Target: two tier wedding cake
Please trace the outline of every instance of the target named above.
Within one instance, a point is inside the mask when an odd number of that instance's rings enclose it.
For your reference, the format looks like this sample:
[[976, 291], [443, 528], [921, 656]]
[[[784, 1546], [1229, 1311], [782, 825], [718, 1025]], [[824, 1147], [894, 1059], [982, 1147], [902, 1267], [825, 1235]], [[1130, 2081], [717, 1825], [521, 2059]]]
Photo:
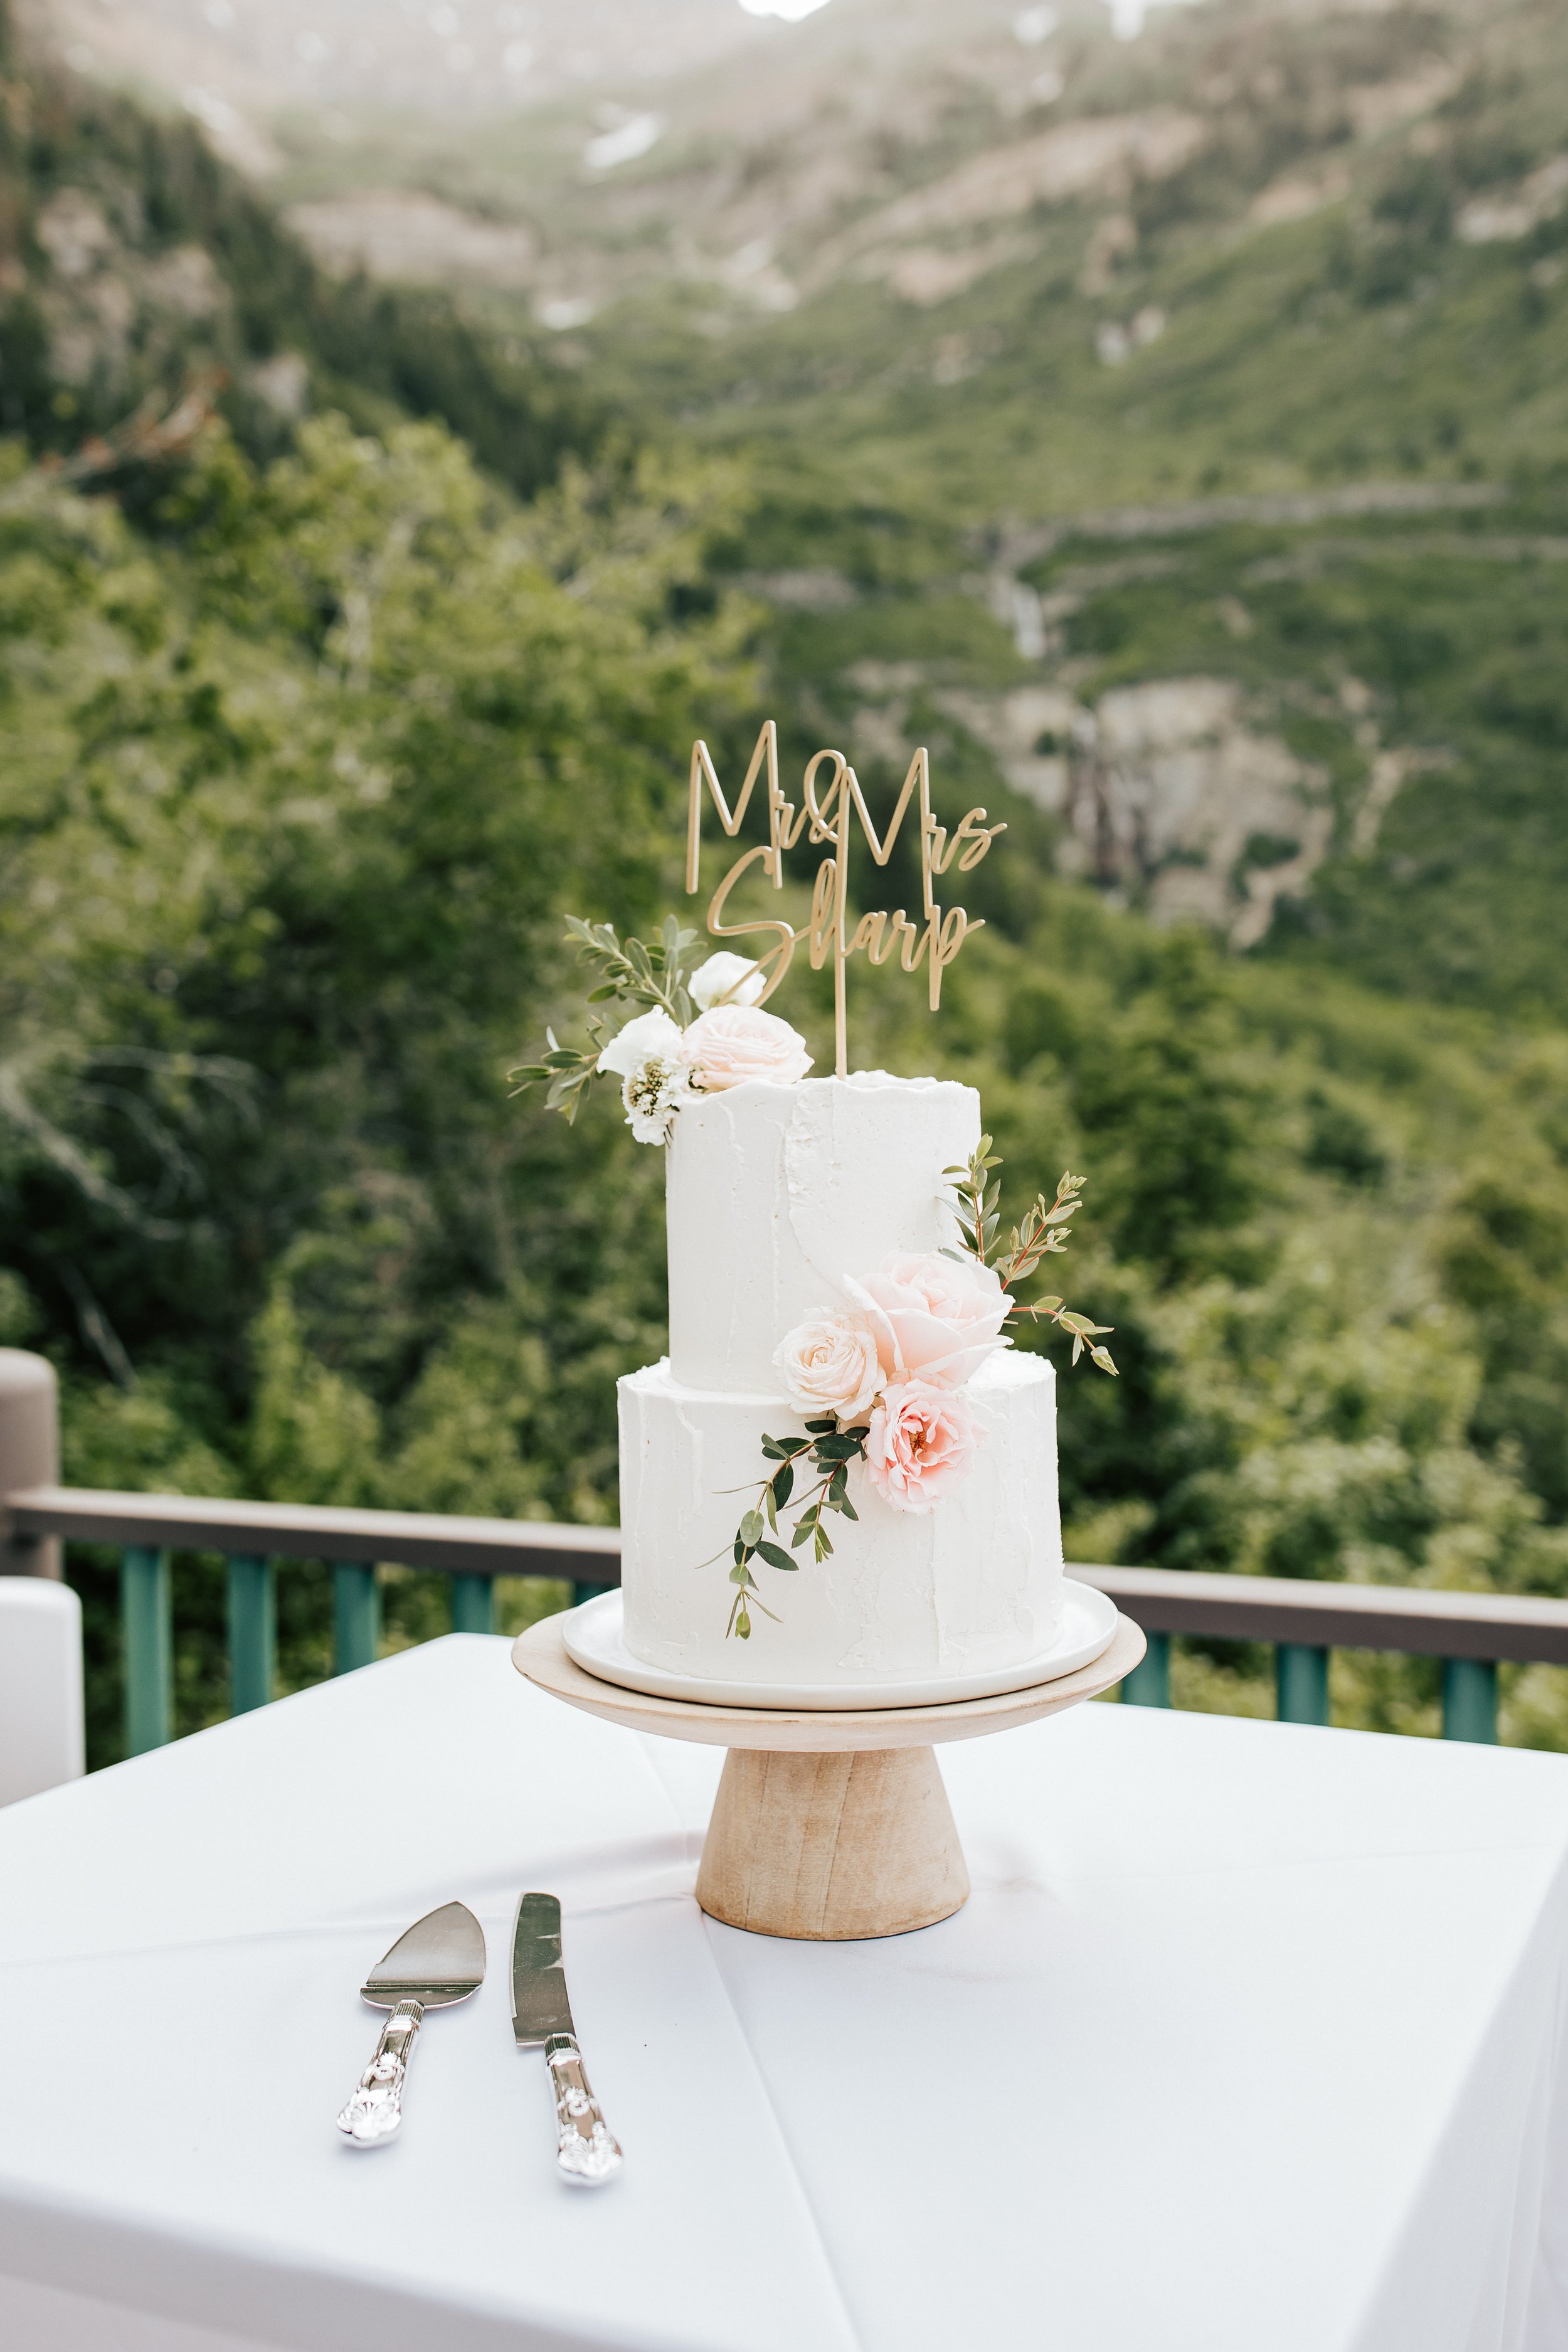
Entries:
[[[709, 932], [774, 939], [757, 961], [706, 945], [673, 916], [646, 942], [572, 917], [567, 930], [598, 977], [589, 1003], [644, 1007], [612, 1031], [592, 1013], [586, 1049], [550, 1041], [545, 1059], [513, 1074], [571, 1119], [595, 1080], [615, 1077], [635, 1137], [666, 1150], [670, 1354], [619, 1381], [623, 1591], [571, 1613], [563, 1634], [573, 1659], [594, 1674], [658, 1693], [731, 1704], [842, 1709], [975, 1699], [1052, 1678], [1095, 1656], [1115, 1633], [1115, 1609], [1064, 1575], [1057, 1482], [1055, 1372], [1013, 1337], [1026, 1321], [1053, 1325], [1110, 1374], [1104, 1329], [1053, 1295], [1024, 1298], [1023, 1286], [1065, 1246], [1083, 1180], [1068, 1173], [1002, 1239], [996, 1159], [973, 1088], [954, 1082], [847, 1071], [847, 977], [854, 957], [918, 973], [935, 1013], [945, 972], [977, 924], [938, 894], [945, 877], [973, 871], [1001, 831], [977, 805], [949, 834], [931, 809], [928, 754], [920, 748], [880, 832], [845, 755], [825, 748], [805, 763], [797, 804], [781, 788], [776, 728], [765, 722], [732, 807], [704, 742], [692, 747], [686, 887], [700, 887], [701, 813], [709, 801], [733, 842], [756, 789], [767, 839], [742, 848], [710, 900]], [[805, 1038], [766, 1008], [803, 942], [814, 971], [832, 964], [837, 1076], [816, 1075]], [[919, 848], [920, 912], [850, 906], [850, 846], [859, 837], [879, 868], [906, 822]], [[735, 921], [730, 894], [748, 873], [781, 890], [786, 855], [802, 843], [820, 856], [805, 926], [768, 915]]]
[[[982, 1139], [979, 1097], [964, 1085], [871, 1073], [782, 1083], [761, 1076], [714, 1085], [737, 1067], [734, 1036], [671, 1118], [667, 1185], [670, 1355], [619, 1382], [625, 1647], [635, 1659], [692, 1679], [858, 1690], [1000, 1675], [1048, 1653], [1061, 1619], [1062, 1580], [1052, 1367], [1007, 1343], [1001, 1328], [1011, 1302], [994, 1271], [963, 1253], [951, 1171], [967, 1168]], [[812, 1422], [867, 1433], [844, 1457], [847, 1512], [833, 1513], [830, 1553], [790, 1541], [812, 1490], [832, 1481], [833, 1433], [822, 1469], [804, 1449]], [[768, 1013], [737, 1008], [730, 1022], [757, 1059], [795, 1035]], [[781, 1508], [768, 1445], [799, 1448]], [[759, 1549], [736, 1533], [750, 1503], [764, 1529]], [[774, 1511], [762, 1487], [773, 1468]]]
[[618, 1078], [626, 1121], [641, 1142], [666, 1147], [669, 1356], [619, 1381], [623, 1591], [575, 1612], [564, 1634], [573, 1657], [594, 1673], [656, 1691], [761, 1705], [856, 1707], [989, 1696], [1068, 1670], [1110, 1639], [1115, 1611], [1064, 1577], [1058, 1495], [1054, 1370], [1009, 1331], [1031, 1317], [1057, 1326], [1109, 1372], [1103, 1330], [1052, 1296], [1021, 1300], [1022, 1285], [1064, 1246], [1082, 1181], [1068, 1173], [1001, 1241], [997, 1169], [975, 1091], [961, 1083], [872, 1072], [818, 1077], [804, 1038], [762, 1005], [762, 968], [731, 952], [708, 955], [672, 920], [652, 946], [574, 921], [574, 934], [607, 979], [598, 992], [650, 1006], [611, 1034], [595, 1018], [592, 1050], [560, 1048], [530, 1072], [569, 1115], [592, 1078]]

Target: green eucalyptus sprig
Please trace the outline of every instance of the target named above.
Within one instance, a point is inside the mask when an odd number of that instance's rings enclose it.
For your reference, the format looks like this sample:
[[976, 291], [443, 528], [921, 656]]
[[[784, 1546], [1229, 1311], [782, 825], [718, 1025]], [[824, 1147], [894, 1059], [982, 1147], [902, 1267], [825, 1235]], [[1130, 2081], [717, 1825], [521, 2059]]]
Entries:
[[[756, 1504], [742, 1518], [734, 1541], [730, 1581], [737, 1588], [725, 1633], [746, 1641], [751, 1635], [750, 1601], [781, 1622], [763, 1601], [750, 1567], [758, 1557], [774, 1569], [793, 1572], [801, 1565], [790, 1553], [810, 1541], [818, 1564], [835, 1549], [822, 1517], [827, 1509], [857, 1521], [858, 1515], [847, 1496], [849, 1463], [864, 1457], [868, 1424], [844, 1428], [831, 1416], [807, 1422], [805, 1435], [776, 1438], [763, 1434], [763, 1452], [777, 1467], [761, 1482]], [[764, 1533], [764, 1522], [775, 1537], [783, 1534], [779, 1515], [794, 1496], [796, 1466], [806, 1460], [821, 1477], [801, 1508], [787, 1549]]]
[[621, 942], [612, 924], [594, 925], [573, 916], [566, 919], [568, 936], [577, 941], [582, 961], [598, 965], [605, 978], [589, 994], [589, 1003], [618, 999], [665, 1010], [682, 1030], [692, 1023], [696, 1011], [685, 983], [708, 950], [699, 931], [683, 928], [674, 915], [666, 918], [658, 940], [648, 944], [633, 936]]
[[[984, 1135], [967, 1164], [944, 1170], [944, 1177], [959, 1180], [952, 1205], [965, 1249], [942, 1253], [958, 1258], [966, 1255], [994, 1267], [1005, 1289], [1036, 1273], [1046, 1255], [1063, 1252], [1070, 1236], [1069, 1221], [1080, 1207], [1084, 1179], [1064, 1171], [1052, 1202], [1039, 1193], [1018, 1226], [1014, 1226], [1005, 1248], [999, 1248], [1000, 1182], [991, 1173], [1004, 1163], [992, 1150], [992, 1138]], [[1052, 1321], [1072, 1335], [1074, 1365], [1087, 1348], [1095, 1367], [1114, 1377], [1118, 1370], [1107, 1349], [1093, 1343], [1112, 1330], [1067, 1308], [1061, 1297], [1049, 1296], [1010, 1309], [1012, 1315]]]
[[[650, 943], [631, 936], [621, 941], [613, 925], [590, 923], [574, 916], [566, 917], [567, 937], [576, 943], [582, 961], [597, 967], [604, 977], [587, 996], [589, 1005], [616, 1001], [664, 1010], [681, 1030], [690, 1025], [696, 1013], [687, 984], [707, 947], [699, 932], [682, 927], [674, 915], [666, 918], [658, 938]], [[547, 1051], [538, 1064], [521, 1066], [509, 1072], [514, 1095], [540, 1082], [547, 1085], [545, 1108], [557, 1109], [573, 1124], [608, 1037], [603, 1020], [595, 1015], [587, 1022], [591, 1044], [586, 1051], [560, 1045], [552, 1029], [546, 1029]]]

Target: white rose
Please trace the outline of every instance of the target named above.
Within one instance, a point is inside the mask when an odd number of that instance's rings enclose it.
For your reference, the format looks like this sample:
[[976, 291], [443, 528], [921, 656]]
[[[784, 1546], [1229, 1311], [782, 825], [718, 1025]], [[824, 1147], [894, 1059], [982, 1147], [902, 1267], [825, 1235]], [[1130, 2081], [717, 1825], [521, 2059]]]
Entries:
[[721, 997], [728, 1003], [747, 1005], [755, 1004], [766, 987], [766, 976], [756, 962], [731, 951], [719, 951], [710, 956], [692, 976], [688, 991], [700, 1011], [709, 1011]]
[[806, 1418], [833, 1414], [842, 1422], [851, 1422], [868, 1412], [883, 1383], [875, 1328], [868, 1318], [840, 1311], [811, 1318], [792, 1329], [775, 1350], [772, 1360], [782, 1375], [791, 1402]]

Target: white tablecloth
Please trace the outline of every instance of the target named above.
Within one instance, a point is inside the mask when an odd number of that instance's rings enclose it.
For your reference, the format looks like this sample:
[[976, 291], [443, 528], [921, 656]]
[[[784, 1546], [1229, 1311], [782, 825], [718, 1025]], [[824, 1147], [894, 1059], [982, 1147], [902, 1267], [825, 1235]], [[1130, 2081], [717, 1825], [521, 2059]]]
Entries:
[[[710, 2352], [952, 2352], [971, 2344], [1081, 2352], [1562, 2352], [1568, 2344], [1568, 2105], [1563, 2028], [1568, 1923], [1568, 1759], [1103, 1706], [941, 1752], [975, 1890], [959, 1916], [910, 1937], [847, 1947], [776, 1943], [706, 1922], [690, 1892], [720, 1752], [641, 1738], [567, 1710], [519, 1680], [502, 1642], [454, 1636], [0, 1814], [0, 2338], [10, 2352], [494, 2352], [584, 2346]], [[355, 1988], [397, 1931], [453, 1895], [482, 1918], [490, 1973], [475, 2000], [426, 2021], [397, 2145], [358, 2153], [332, 2127], [377, 2029]], [[595, 2194], [559, 2183], [541, 2059], [510, 2044], [507, 1941], [516, 1893], [530, 1885], [560, 1892], [576, 2021], [626, 2170]]]

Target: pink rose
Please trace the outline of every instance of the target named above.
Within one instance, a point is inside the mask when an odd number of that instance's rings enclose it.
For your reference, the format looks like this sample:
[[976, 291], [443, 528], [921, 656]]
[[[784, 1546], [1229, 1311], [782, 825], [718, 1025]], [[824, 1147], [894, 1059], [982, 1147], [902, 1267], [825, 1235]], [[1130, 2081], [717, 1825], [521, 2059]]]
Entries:
[[871, 1482], [891, 1508], [924, 1514], [970, 1473], [980, 1433], [966, 1405], [948, 1389], [934, 1386], [923, 1380], [912, 1380], [888, 1389], [872, 1412], [866, 1444], [866, 1460]]
[[1003, 1345], [1002, 1326], [1014, 1303], [994, 1270], [969, 1258], [955, 1259], [933, 1254], [891, 1255], [876, 1273], [847, 1282], [847, 1287], [873, 1320], [879, 1334], [879, 1353], [884, 1373], [891, 1380], [917, 1376], [921, 1381], [954, 1389], [969, 1380], [995, 1349]]
[[709, 1091], [723, 1090], [752, 1079], [763, 1079], [778, 1084], [795, 1084], [804, 1078], [813, 1060], [801, 1035], [786, 1022], [758, 1008], [729, 1003], [702, 1013], [683, 1033], [681, 1053], [697, 1087]]

